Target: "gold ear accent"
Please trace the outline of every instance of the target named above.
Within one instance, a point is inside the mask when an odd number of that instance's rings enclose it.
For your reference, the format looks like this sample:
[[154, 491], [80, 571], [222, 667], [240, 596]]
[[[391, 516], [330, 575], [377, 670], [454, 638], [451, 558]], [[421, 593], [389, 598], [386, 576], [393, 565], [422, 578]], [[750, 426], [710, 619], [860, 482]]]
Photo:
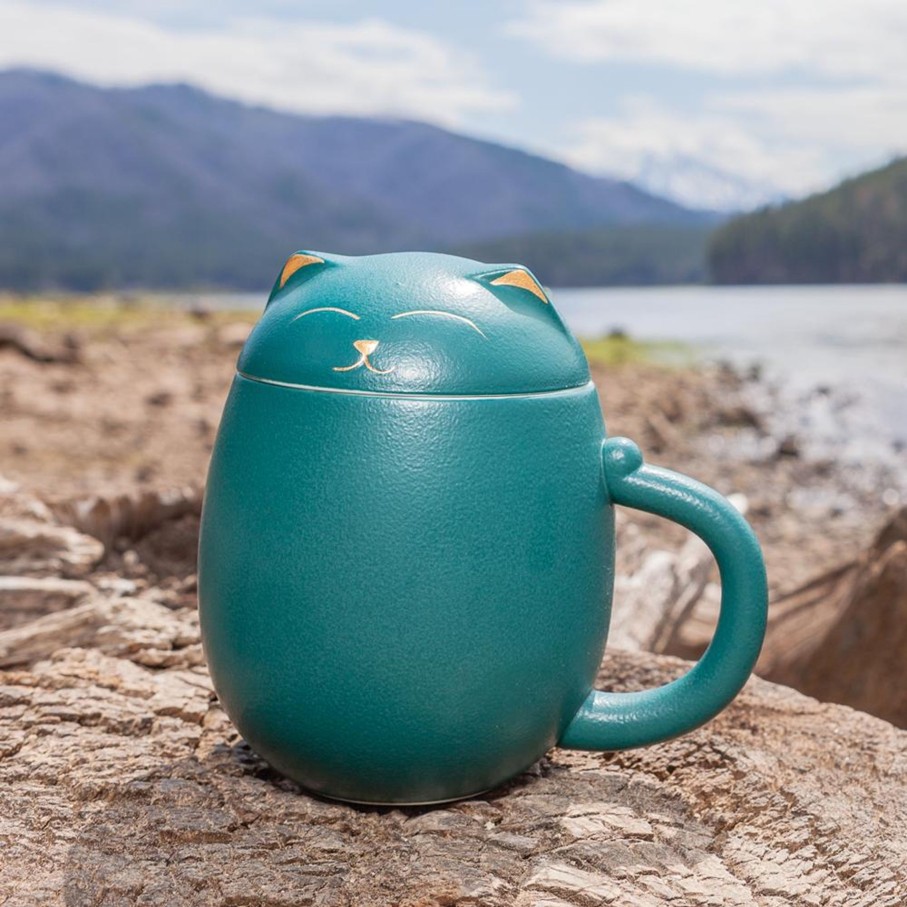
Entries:
[[316, 256], [301, 253], [297, 253], [290, 256], [285, 264], [280, 276], [279, 287], [282, 288], [290, 277], [299, 270], [306, 266], [317, 263], [324, 263], [324, 259]]
[[515, 286], [530, 291], [545, 303], [548, 304], [549, 301], [542, 289], [529, 273], [521, 269], [517, 269], [509, 272], [491, 281], [491, 285], [498, 285]]

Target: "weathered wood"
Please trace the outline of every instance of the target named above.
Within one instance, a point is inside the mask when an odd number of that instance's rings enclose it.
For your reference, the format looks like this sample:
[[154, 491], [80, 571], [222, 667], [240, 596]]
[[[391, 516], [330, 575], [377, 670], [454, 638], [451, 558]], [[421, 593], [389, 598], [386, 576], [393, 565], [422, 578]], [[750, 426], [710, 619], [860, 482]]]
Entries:
[[50, 342], [44, 337], [15, 323], [0, 323], [0, 349], [10, 348], [29, 359], [39, 363], [57, 363], [72, 364], [79, 361], [80, 346], [74, 335], [66, 334], [56, 342]]
[[88, 596], [94, 591], [94, 587], [85, 581], [60, 579], [54, 577], [0, 576], [0, 630], [28, 622], [49, 612], [66, 610]]
[[[605, 903], [635, 905], [901, 905], [907, 882], [907, 733], [844, 707], [820, 704], [788, 689], [754, 679], [730, 709], [704, 729], [674, 742], [623, 754], [596, 754], [558, 750], [510, 784], [484, 797], [435, 809], [366, 809], [316, 800], [273, 772], [240, 740], [214, 698], [200, 657], [194, 612], [134, 599], [94, 600], [69, 612], [69, 630], [61, 630], [64, 611], [3, 635], [7, 644], [18, 634], [21, 667], [0, 672], [0, 902], [12, 905], [351, 905], [585, 907]], [[639, 653], [609, 655], [599, 679], [603, 687], [626, 689], [662, 683], [686, 667], [676, 660]]]
[[79, 647], [91, 648], [103, 654], [124, 657], [148, 667], [182, 666], [203, 664], [198, 628], [197, 612], [185, 608], [175, 612], [150, 600], [124, 597], [110, 599], [98, 598], [85, 604], [50, 614], [0, 633], [0, 667], [28, 664], [49, 657], [61, 649]]
[[781, 651], [770, 672], [774, 679], [796, 684], [799, 689], [828, 701], [836, 701], [871, 712], [901, 727], [907, 727], [907, 687], [904, 682], [904, 663], [907, 650], [907, 540], [898, 540], [863, 561], [850, 577], [836, 603], [834, 620], [823, 634], [806, 638], [815, 643], [806, 651], [800, 650], [788, 648]]
[[94, 537], [109, 545], [116, 537], [135, 541], [166, 522], [188, 514], [201, 514], [202, 492], [198, 487], [188, 486], [183, 488], [164, 489], [139, 489], [126, 493], [111, 495], [97, 495], [57, 501], [51, 505], [51, 510], [60, 521]]
[[[79, 508], [55, 510], [19, 496], [0, 505], [0, 526], [27, 520], [35, 531], [14, 557], [45, 576], [8, 582], [2, 613], [15, 595], [29, 597], [35, 618], [0, 632], [0, 752], [0, 903], [12, 905], [349, 905], [583, 907], [604, 903], [624, 905], [901, 905], [907, 880], [907, 732], [844, 707], [820, 704], [785, 688], [754, 679], [729, 710], [705, 728], [682, 739], [635, 752], [600, 754], [555, 750], [521, 777], [484, 797], [434, 809], [362, 809], [315, 799], [275, 773], [244, 745], [215, 700], [204, 666], [192, 596], [192, 550], [181, 553], [187, 569], [168, 578], [166, 588], [110, 574], [111, 562], [69, 585], [57, 578], [62, 570], [88, 570], [103, 550], [99, 542], [53, 520], [80, 517]], [[631, 528], [623, 525], [621, 541], [638, 574], [622, 584], [614, 614], [628, 613], [615, 635], [632, 646], [657, 645], [689, 619], [691, 603], [709, 598], [711, 558], [692, 540], [676, 555], [645, 554]], [[92, 530], [108, 537], [162, 533], [191, 549], [193, 524], [178, 531], [197, 505], [189, 494], [164, 501], [136, 496], [80, 511], [93, 515]], [[598, 679], [605, 688], [632, 689], [663, 683], [687, 667], [682, 661], [640, 653], [611, 652]], [[37, 539], [42, 558], [20, 560]], [[65, 552], [91, 550], [82, 561]]]
[[69, 526], [60, 526], [36, 519], [10, 519], [0, 519], [0, 572], [7, 575], [62, 575], [66, 577], [82, 577], [93, 568], [103, 555], [103, 543]]
[[[871, 713], [902, 727], [907, 727], [907, 691], [902, 680], [904, 655], [907, 650], [907, 507], [895, 513], [866, 550], [858, 553], [854, 559], [820, 575], [771, 603], [765, 644], [756, 669], [760, 676], [792, 687], [826, 701], [839, 702]], [[677, 624], [676, 637], [663, 650], [682, 657], [697, 658], [710, 640], [717, 614], [717, 596], [708, 587], [697, 601], [695, 611]]]
[[52, 587], [61, 578], [85, 577], [97, 565], [104, 553], [104, 546], [99, 540], [67, 524], [60, 525], [46, 504], [0, 475], [0, 575], [6, 578], [5, 585], [0, 585], [0, 630], [18, 622], [17, 613], [24, 607], [35, 615], [57, 608], [63, 586], [57, 586], [56, 593], [50, 587], [40, 590], [41, 583], [32, 584], [32, 594], [27, 593], [26, 577], [47, 577]]
[[628, 651], [661, 651], [667, 641], [677, 633], [677, 625], [683, 623], [702, 594], [714, 562], [706, 546], [699, 539], [691, 538], [678, 553], [656, 550], [643, 556], [638, 569], [627, 575], [619, 574], [616, 578], [609, 639], [615, 647]]
[[[610, 645], [626, 651], [649, 651], [669, 654], [679, 647], [684, 628], [691, 619], [709, 586], [709, 578], [715, 570], [714, 558], [704, 542], [692, 534], [677, 552], [661, 550], [647, 551], [645, 541], [635, 529], [621, 520], [618, 524], [618, 548], [623, 559], [634, 565], [634, 569], [626, 574], [618, 573], [615, 582], [614, 604], [609, 634]], [[748, 508], [747, 498], [741, 494], [732, 494], [729, 498], [739, 512], [745, 515]], [[715, 623], [708, 627], [709, 639]]]

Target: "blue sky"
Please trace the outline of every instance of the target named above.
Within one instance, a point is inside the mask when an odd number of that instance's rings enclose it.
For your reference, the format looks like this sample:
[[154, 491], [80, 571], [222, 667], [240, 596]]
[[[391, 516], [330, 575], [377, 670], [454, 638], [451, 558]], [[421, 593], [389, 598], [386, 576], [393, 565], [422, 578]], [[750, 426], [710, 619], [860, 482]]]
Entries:
[[543, 153], [593, 172], [629, 177], [686, 201], [721, 204], [723, 197], [754, 203], [775, 194], [801, 195], [907, 150], [907, 3], [902, 0], [763, 0], [759, 3], [715, 0], [468, 0], [446, 5], [406, 0], [372, 4], [349, 0], [266, 0], [256, 3], [153, 0], [0, 0], [0, 67], [26, 65], [52, 69], [104, 85], [186, 81], [227, 96], [296, 112], [399, 116], [430, 120], [448, 127]]

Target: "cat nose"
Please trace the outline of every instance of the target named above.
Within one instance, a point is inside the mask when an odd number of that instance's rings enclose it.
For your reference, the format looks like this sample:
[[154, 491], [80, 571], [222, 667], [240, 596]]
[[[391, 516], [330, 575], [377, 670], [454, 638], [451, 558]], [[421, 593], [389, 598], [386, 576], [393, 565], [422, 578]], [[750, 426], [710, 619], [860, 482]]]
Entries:
[[358, 352], [364, 356], [369, 356], [376, 350], [379, 345], [379, 341], [368, 339], [361, 339], [353, 342], [353, 346]]

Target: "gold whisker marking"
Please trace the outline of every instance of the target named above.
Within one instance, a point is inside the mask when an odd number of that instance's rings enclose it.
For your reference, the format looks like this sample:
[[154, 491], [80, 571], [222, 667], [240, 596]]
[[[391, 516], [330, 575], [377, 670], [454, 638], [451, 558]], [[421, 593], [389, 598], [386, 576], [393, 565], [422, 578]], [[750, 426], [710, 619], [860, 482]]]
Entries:
[[292, 320], [294, 321], [307, 315], [320, 312], [333, 312], [345, 315], [356, 320], [360, 320], [360, 316], [345, 309], [334, 307], [317, 307], [306, 311], [305, 311], [296, 316]]
[[449, 318], [464, 322], [478, 332], [483, 338], [487, 339], [485, 333], [470, 319], [463, 316], [452, 313], [439, 310], [414, 310], [396, 314], [392, 316], [392, 320], [405, 317], [426, 315], [433, 316], [440, 316]]
[[369, 370], [377, 374], [382, 374], [380, 375], [388, 374], [394, 371], [395, 367], [384, 370], [379, 369], [374, 367], [369, 361], [368, 357], [365, 357], [364, 366]]
[[530, 291], [546, 304], [550, 303], [543, 290], [527, 271], [517, 269], [509, 272], [491, 281], [491, 285], [504, 286], [512, 286], [524, 289]]
[[342, 372], [350, 371], [359, 367], [365, 364], [366, 358], [363, 354], [356, 362], [351, 365], [342, 367], [333, 367], [333, 371]]
[[363, 366], [368, 370], [374, 373], [382, 375], [388, 374], [394, 371], [395, 367], [384, 370], [378, 369], [372, 365], [367, 354], [362, 353], [359, 359], [351, 365], [340, 367], [334, 366], [333, 370], [337, 372], [345, 372], [353, 370]]

